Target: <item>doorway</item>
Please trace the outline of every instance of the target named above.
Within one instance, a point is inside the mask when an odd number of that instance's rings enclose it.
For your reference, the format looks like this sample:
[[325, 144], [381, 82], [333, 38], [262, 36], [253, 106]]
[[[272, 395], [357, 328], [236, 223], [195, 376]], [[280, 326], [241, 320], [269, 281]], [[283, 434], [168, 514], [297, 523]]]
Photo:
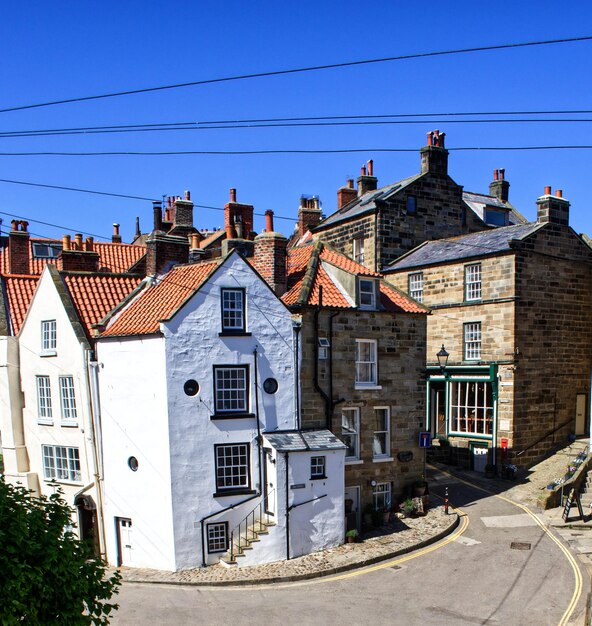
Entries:
[[431, 433], [433, 438], [440, 437], [446, 437], [446, 407], [445, 396], [446, 398], [445, 382], [430, 382], [430, 417]]
[[478, 444], [470, 443], [472, 462], [472, 467], [473, 471], [478, 472], [485, 473], [485, 467], [489, 461], [489, 450], [488, 446], [482, 444]]
[[345, 520], [346, 532], [355, 529], [359, 531], [361, 530], [360, 499], [360, 486], [355, 486], [353, 487], [346, 487], [344, 495], [345, 505]]
[[586, 418], [587, 394], [576, 394], [576, 412], [575, 435], [582, 435], [586, 434]]
[[96, 505], [92, 497], [88, 495], [80, 495], [76, 499], [74, 503], [78, 513], [78, 524], [80, 535], [80, 539], [91, 544], [95, 555], [99, 555], [99, 542], [97, 524], [97, 514]]
[[133, 560], [132, 525], [132, 520], [128, 518], [115, 517], [116, 530], [117, 552], [117, 566], [129, 566], [133, 565]]

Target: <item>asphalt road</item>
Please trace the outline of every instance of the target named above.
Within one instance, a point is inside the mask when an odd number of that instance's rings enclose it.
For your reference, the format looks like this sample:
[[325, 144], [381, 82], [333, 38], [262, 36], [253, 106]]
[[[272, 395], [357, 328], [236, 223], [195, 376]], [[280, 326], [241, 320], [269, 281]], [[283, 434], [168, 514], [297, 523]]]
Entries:
[[[508, 502], [487, 494], [438, 472], [431, 482], [432, 492], [442, 494], [448, 485], [451, 501], [469, 518], [465, 531], [453, 541], [445, 540], [428, 552], [418, 552], [416, 558], [402, 557], [373, 567], [320, 580], [245, 588], [179, 587], [160, 585], [123, 584], [119, 598], [120, 608], [111, 623], [117, 625], [153, 624], [164, 625], [203, 624], [239, 626], [249, 624], [281, 625], [332, 624], [392, 624], [454, 626], [469, 624], [502, 624], [506, 626], [540, 626], [560, 624], [571, 601], [576, 601], [577, 576], [573, 565], [555, 542], [527, 513]], [[584, 587], [568, 623], [582, 623], [589, 582], [583, 571]]]

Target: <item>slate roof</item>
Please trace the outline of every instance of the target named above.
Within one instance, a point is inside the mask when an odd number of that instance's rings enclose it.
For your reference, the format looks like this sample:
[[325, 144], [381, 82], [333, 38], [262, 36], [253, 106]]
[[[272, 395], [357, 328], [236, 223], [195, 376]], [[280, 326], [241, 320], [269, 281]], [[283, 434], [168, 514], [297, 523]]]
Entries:
[[384, 273], [429, 265], [433, 265], [465, 259], [481, 257], [487, 255], [508, 251], [512, 240], [523, 240], [545, 225], [534, 222], [530, 223], [497, 228], [455, 237], [425, 242], [392, 263], [389, 267], [384, 269]]
[[153, 284], [144, 288], [137, 298], [115, 315], [105, 331], [101, 333], [101, 337], [156, 334], [160, 329], [160, 322], [169, 320], [183, 304], [197, 292], [204, 282], [224, 259], [219, 259], [213, 262], [209, 262], [176, 266]]
[[39, 278], [38, 276], [33, 276], [10, 275], [2, 277], [4, 285], [6, 303], [8, 311], [8, 319], [11, 329], [13, 335], [17, 335], [20, 330], [30, 303], [33, 297]]
[[[282, 300], [287, 306], [302, 305], [319, 305], [320, 288], [322, 285], [322, 305], [333, 308], [356, 309], [356, 304], [339, 283], [326, 269], [331, 265], [356, 276], [365, 276], [380, 279], [381, 275], [359, 264], [329, 247], [321, 241], [314, 242], [316, 243], [290, 249], [288, 255], [288, 291], [282, 296]], [[381, 280], [379, 284], [381, 304], [384, 310], [394, 313], [426, 313], [427, 309], [402, 292]]]
[[379, 189], [370, 191], [359, 197], [329, 216], [313, 229], [315, 232], [321, 231], [326, 227], [331, 227], [338, 223], [372, 212], [376, 209], [376, 201], [388, 201], [389, 198], [420, 178], [426, 174], [419, 173], [412, 176]]
[[265, 437], [278, 452], [314, 451], [333, 450], [339, 450], [346, 449], [346, 445], [328, 430], [324, 429], [323, 430], [305, 431], [279, 431], [268, 433], [263, 433]]
[[505, 203], [495, 196], [465, 191], [463, 191], [463, 200], [480, 219], [484, 220], [484, 210], [486, 206], [505, 209], [509, 211], [509, 225], [524, 224], [528, 221], [509, 203]]
[[[119, 273], [127, 271], [139, 261], [146, 253], [146, 247], [131, 244], [94, 242], [93, 248], [99, 255], [99, 267], [101, 271]], [[30, 238], [29, 245], [29, 268], [30, 274], [39, 276], [47, 263], [55, 264], [56, 258], [38, 258], [33, 255], [33, 243], [48, 243], [61, 245], [62, 241], [58, 239]], [[8, 275], [10, 268], [8, 238], [3, 238], [4, 246], [0, 252], [0, 273]]]

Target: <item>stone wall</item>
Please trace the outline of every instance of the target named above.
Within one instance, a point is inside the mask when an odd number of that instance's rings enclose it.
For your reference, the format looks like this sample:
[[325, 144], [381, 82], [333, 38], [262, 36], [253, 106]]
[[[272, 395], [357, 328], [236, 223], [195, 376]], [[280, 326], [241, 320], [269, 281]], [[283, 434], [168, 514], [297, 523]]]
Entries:
[[[325, 394], [331, 397], [336, 406], [330, 410], [330, 429], [340, 437], [341, 431], [341, 409], [356, 407], [360, 409], [361, 436], [360, 441], [360, 461], [346, 462], [346, 486], [360, 486], [362, 506], [372, 501], [371, 480], [393, 483], [393, 494], [399, 494], [410, 484], [421, 477], [423, 457], [418, 447], [418, 434], [425, 424], [425, 378], [423, 374], [425, 358], [426, 316], [348, 310], [336, 311], [324, 310], [319, 313], [319, 336], [329, 338], [332, 346], [332, 390], [330, 372], [330, 359], [318, 361], [318, 375], [319, 385]], [[314, 310], [306, 310], [303, 318], [301, 384], [302, 396], [301, 411], [304, 428], [326, 427], [326, 406], [321, 393], [315, 390], [314, 379], [316, 351]], [[355, 389], [355, 341], [357, 339], [376, 339], [378, 348], [378, 389]], [[391, 417], [390, 444], [390, 459], [378, 462], [373, 459], [374, 408], [389, 406]], [[405, 451], [413, 452], [413, 460], [409, 462], [398, 461], [397, 454]], [[330, 328], [330, 316], [334, 316], [332, 334]]]

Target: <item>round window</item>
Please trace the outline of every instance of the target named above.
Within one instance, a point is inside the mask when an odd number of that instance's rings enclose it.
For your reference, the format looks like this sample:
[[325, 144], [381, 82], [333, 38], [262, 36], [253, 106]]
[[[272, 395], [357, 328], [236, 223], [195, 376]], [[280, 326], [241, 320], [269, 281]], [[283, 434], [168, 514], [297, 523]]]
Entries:
[[133, 472], [137, 471], [139, 464], [137, 458], [133, 456], [130, 456], [128, 460], [128, 465]]
[[184, 383], [184, 391], [186, 395], [191, 396], [195, 396], [199, 391], [199, 385], [197, 381], [192, 379], [188, 380]]
[[263, 388], [265, 392], [269, 394], [273, 394], [277, 392], [278, 388], [278, 383], [276, 379], [272, 378], [268, 378], [264, 381], [263, 386]]

